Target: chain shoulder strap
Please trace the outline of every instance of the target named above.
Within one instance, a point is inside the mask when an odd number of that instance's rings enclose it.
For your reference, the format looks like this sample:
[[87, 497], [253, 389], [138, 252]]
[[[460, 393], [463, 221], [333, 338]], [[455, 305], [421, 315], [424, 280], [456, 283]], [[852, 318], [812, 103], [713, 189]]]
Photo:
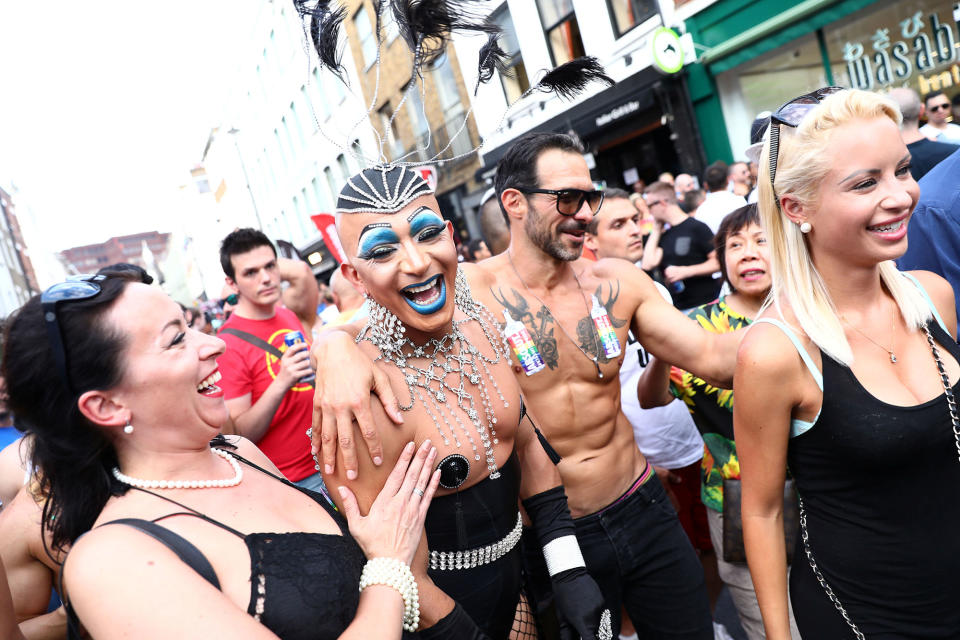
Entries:
[[[807, 516], [802, 498], [798, 494], [799, 517], [801, 530], [801, 538], [808, 562], [817, 580], [834, 606], [841, 615], [858, 640], [865, 640], [865, 636], [853, 621], [837, 596], [823, 575], [813, 555], [809, 540], [809, 534], [807, 526]], [[928, 327], [924, 326], [924, 331], [938, 369], [947, 402], [959, 460], [960, 460], [960, 418], [958, 414], [956, 400], [940, 355], [939, 350]]]

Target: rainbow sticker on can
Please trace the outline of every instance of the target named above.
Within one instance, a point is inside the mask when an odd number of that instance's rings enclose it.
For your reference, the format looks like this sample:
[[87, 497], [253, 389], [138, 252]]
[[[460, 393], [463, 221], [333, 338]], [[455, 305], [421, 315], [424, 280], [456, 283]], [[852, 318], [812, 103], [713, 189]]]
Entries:
[[607, 359], [612, 359], [621, 354], [621, 346], [605, 308], [599, 302], [594, 294], [592, 297], [593, 306], [591, 311], [591, 315], [604, 350], [604, 353]]
[[512, 318], [507, 310], [503, 310], [503, 314], [506, 320], [505, 335], [526, 375], [529, 376], [545, 368], [545, 364], [525, 325], [521, 322]]

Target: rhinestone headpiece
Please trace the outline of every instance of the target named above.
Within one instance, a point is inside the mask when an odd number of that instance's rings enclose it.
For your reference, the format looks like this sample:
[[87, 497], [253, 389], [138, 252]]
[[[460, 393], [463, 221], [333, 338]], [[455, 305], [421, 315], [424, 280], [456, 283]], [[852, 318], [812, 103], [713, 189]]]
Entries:
[[386, 214], [396, 213], [416, 198], [426, 195], [433, 194], [433, 190], [417, 170], [404, 166], [387, 164], [370, 167], [349, 178], [338, 196], [336, 213], [359, 213], [364, 212]]

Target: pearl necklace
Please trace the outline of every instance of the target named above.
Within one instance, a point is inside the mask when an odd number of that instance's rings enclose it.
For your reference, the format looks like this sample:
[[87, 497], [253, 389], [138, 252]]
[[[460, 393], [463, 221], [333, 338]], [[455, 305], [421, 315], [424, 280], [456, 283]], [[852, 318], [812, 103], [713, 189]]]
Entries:
[[229, 462], [234, 471], [234, 477], [229, 479], [209, 480], [178, 480], [174, 481], [162, 480], [147, 480], [131, 477], [124, 474], [115, 466], [112, 470], [113, 476], [119, 481], [125, 484], [143, 489], [174, 489], [223, 488], [236, 486], [242, 481], [243, 471], [239, 463], [228, 452], [215, 448], [210, 448], [212, 452]]

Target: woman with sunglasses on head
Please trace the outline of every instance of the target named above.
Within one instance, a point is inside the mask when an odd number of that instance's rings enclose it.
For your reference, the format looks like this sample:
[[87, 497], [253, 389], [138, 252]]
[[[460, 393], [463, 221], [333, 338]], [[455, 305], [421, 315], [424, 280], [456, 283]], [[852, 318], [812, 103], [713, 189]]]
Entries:
[[34, 440], [32, 458], [44, 503], [41, 522], [55, 551], [70, 548], [61, 573], [72, 638], [82, 626], [93, 638], [277, 638], [400, 638], [403, 626], [414, 627], [419, 619], [417, 591], [409, 567], [420, 539], [427, 507], [440, 476], [431, 472], [435, 451], [427, 442], [416, 451], [410, 442], [365, 518], [360, 516], [350, 490], [340, 491], [346, 521], [318, 494], [291, 485], [256, 447], [242, 438], [217, 436], [226, 414], [216, 363], [225, 346], [221, 340], [187, 328], [180, 307], [157, 288], [147, 286], [135, 272], [110, 272], [55, 285], [31, 300], [7, 323], [2, 370], [7, 379], [7, 401]]
[[803, 638], [956, 638], [960, 633], [960, 584], [960, 501], [955, 490], [960, 482], [960, 427], [953, 395], [960, 372], [953, 293], [944, 279], [927, 272], [900, 273], [892, 261], [905, 252], [907, 224], [920, 192], [910, 173], [910, 156], [899, 135], [900, 114], [892, 100], [873, 93], [829, 88], [795, 99], [775, 112], [761, 157], [759, 209], [772, 254], [772, 302], [745, 337], [738, 354], [734, 424], [742, 477], [742, 514], [746, 551], [768, 638], [782, 640], [789, 637], [782, 509], [784, 472], [788, 465], [799, 495], [801, 533], [790, 578], [790, 593], [798, 627]]

